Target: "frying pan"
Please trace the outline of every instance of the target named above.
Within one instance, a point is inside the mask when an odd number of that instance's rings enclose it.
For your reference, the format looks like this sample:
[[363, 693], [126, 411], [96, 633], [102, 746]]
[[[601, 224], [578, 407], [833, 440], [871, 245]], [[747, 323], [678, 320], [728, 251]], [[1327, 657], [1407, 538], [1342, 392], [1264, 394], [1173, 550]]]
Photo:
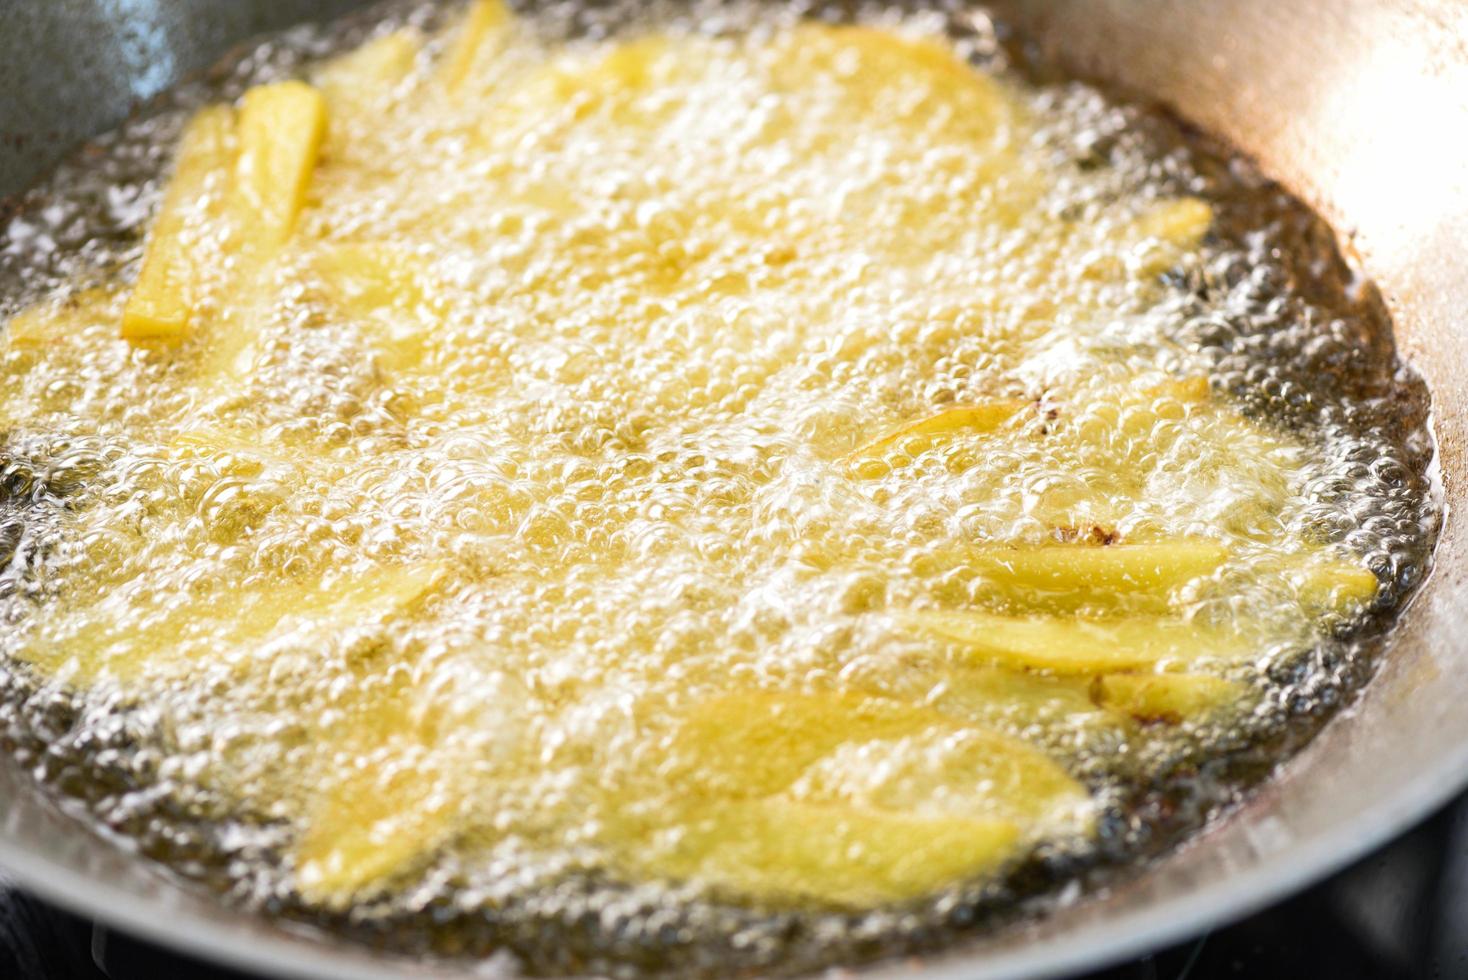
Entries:
[[[1239, 917], [1335, 869], [1405, 828], [1468, 783], [1468, 528], [1459, 513], [1468, 498], [1468, 11], [1449, 0], [999, 0], [999, 11], [1075, 72], [1167, 104], [1182, 116], [1231, 141], [1332, 221], [1346, 250], [1381, 287], [1394, 317], [1399, 351], [1433, 387], [1439, 473], [1448, 514], [1433, 574], [1410, 607], [1377, 675], [1364, 694], [1241, 808], [1146, 873], [1039, 921], [974, 941], [920, 964], [874, 967], [869, 976], [1032, 978], [1099, 966]], [[351, 0], [0, 0], [0, 197], [23, 188], [80, 139], [113, 126], [134, 105], [250, 34], [351, 9]], [[376, 958], [332, 939], [240, 914], [159, 874], [41, 800], [9, 759], [0, 759], [0, 865], [41, 894], [80, 912], [156, 941], [268, 975], [354, 978], [453, 976], [427, 965]]]

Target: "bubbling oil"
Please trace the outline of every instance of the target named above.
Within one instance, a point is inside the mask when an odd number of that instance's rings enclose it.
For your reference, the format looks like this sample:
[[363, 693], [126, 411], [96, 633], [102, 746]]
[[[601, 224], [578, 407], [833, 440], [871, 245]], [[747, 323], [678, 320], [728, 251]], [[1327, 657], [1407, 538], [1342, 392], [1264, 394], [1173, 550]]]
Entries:
[[[789, 972], [932, 947], [1161, 850], [1229, 803], [1363, 684], [1382, 633], [1423, 572], [1439, 516], [1429, 488], [1425, 391], [1397, 360], [1376, 293], [1347, 270], [1322, 222], [1243, 160], [1151, 111], [1045, 74], [973, 10], [556, 6], [492, 24], [472, 47], [458, 9], [417, 3], [275, 38], [90, 147], [19, 203], [0, 258], [11, 336], [0, 367], [5, 435], [0, 730], [46, 786], [86, 801], [96, 821], [248, 906], [329, 926], [389, 948], [468, 956], [508, 950], [526, 972]], [[212, 207], [231, 193], [227, 173], [207, 184], [186, 223], [207, 294], [181, 344], [129, 344], [116, 333], [181, 132], [194, 109], [296, 75], [325, 94], [329, 128], [293, 238], [264, 262]]]

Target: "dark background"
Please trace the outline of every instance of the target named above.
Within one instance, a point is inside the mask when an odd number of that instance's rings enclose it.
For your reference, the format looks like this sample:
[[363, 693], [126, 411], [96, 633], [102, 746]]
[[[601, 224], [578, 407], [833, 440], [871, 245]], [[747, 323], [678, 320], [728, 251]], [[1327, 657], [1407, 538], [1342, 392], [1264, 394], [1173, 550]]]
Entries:
[[[1082, 980], [1275, 980], [1409, 980], [1436, 978], [1468, 980], [1468, 799], [1466, 795], [1393, 843], [1318, 886], [1239, 923], [1132, 962], [1089, 975]], [[197, 980], [252, 980], [241, 975], [180, 958], [105, 930], [30, 897], [0, 876], [0, 979], [13, 980], [147, 980], [180, 976]]]

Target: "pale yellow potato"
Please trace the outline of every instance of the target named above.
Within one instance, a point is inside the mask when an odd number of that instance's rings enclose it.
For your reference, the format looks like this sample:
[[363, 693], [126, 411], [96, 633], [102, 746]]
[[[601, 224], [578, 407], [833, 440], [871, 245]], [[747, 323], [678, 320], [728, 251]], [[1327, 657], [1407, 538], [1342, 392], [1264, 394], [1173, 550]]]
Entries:
[[695, 791], [725, 798], [768, 795], [786, 788], [812, 763], [843, 743], [914, 735], [930, 727], [949, 728], [953, 721], [930, 709], [846, 692], [786, 693], [743, 691], [702, 703], [691, 709], [671, 740], [669, 759]]
[[1214, 222], [1213, 210], [1208, 203], [1197, 198], [1183, 197], [1158, 203], [1134, 222], [1131, 232], [1141, 238], [1159, 238], [1183, 248], [1194, 249]]
[[317, 75], [317, 83], [334, 112], [341, 108], [352, 110], [376, 103], [383, 93], [392, 89], [410, 75], [422, 49], [422, 36], [413, 28], [404, 28], [366, 42], [356, 49], [329, 62]]
[[472, 73], [476, 61], [499, 44], [512, 23], [513, 15], [501, 0], [473, 0], [458, 30], [457, 36], [438, 70], [451, 93], [461, 88]]
[[806, 802], [829, 803], [924, 815], [979, 816], [1008, 821], [1021, 828], [1023, 839], [1068, 838], [1089, 832], [1095, 815], [1088, 792], [1048, 755], [1025, 741], [979, 726], [951, 724], [906, 737], [845, 742], [809, 767], [784, 795]]
[[304, 829], [293, 851], [297, 883], [303, 895], [331, 907], [343, 907], [419, 869], [462, 825], [458, 795], [464, 782], [439, 772], [430, 759], [417, 758], [424, 753], [420, 739], [400, 714], [384, 709], [372, 715], [368, 746], [354, 746], [361, 753], [359, 763], [348, 772], [328, 774], [323, 790], [309, 805]]
[[1170, 380], [1146, 389], [1145, 393], [1153, 398], [1167, 397], [1186, 404], [1195, 404], [1208, 401], [1211, 397], [1211, 386], [1209, 380], [1202, 376], [1193, 376], [1188, 378]]
[[1166, 618], [1142, 617], [1114, 620], [1094, 620], [1077, 617], [1011, 617], [969, 611], [907, 611], [894, 614], [894, 620], [900, 627], [958, 643], [974, 660], [1012, 668], [1043, 670], [1063, 674], [1091, 674], [1185, 664], [1204, 659], [1235, 660], [1253, 651], [1253, 638], [1233, 630], [1222, 630]]
[[1121, 238], [1137, 242], [1132, 261], [1134, 273], [1142, 277], [1155, 277], [1176, 264], [1185, 254], [1196, 251], [1213, 221], [1212, 207], [1198, 198], [1185, 197], [1161, 202], [1151, 208], [1122, 231]]
[[60, 301], [44, 301], [14, 314], [5, 326], [5, 339], [8, 346], [14, 348], [44, 348], [76, 338], [81, 332], [100, 324], [117, 322], [119, 292], [114, 286], [100, 286], [83, 290]]
[[1242, 684], [1212, 675], [1180, 673], [1156, 673], [1152, 674], [1111, 674], [1100, 677], [1097, 682], [1097, 690], [1102, 704], [1140, 720], [1178, 722], [1207, 715], [1222, 708], [1238, 705], [1248, 696], [1248, 689]]
[[689, 878], [765, 901], [801, 899], [856, 905], [907, 898], [944, 883], [992, 870], [1040, 836], [1086, 834], [1094, 816], [1087, 791], [1043, 752], [1020, 740], [917, 705], [840, 692], [794, 694], [745, 691], [691, 707], [670, 739], [668, 767], [656, 779], [678, 788], [672, 807], [638, 819], [627, 817], [627, 805], [613, 804], [611, 843], [621, 866], [642, 875]]
[[1009, 399], [976, 406], [957, 406], [901, 426], [854, 450], [847, 458], [847, 465], [854, 475], [865, 477], [881, 476], [890, 470], [887, 457], [896, 452], [915, 455], [947, 439], [968, 435], [980, 435], [994, 432], [1035, 403], [1016, 399]]
[[301, 81], [287, 81], [258, 86], [247, 91], [242, 98], [239, 113], [239, 151], [235, 166], [235, 192], [243, 213], [242, 236], [263, 254], [278, 248], [291, 237], [301, 212], [327, 126], [327, 104], [319, 91]]
[[[212, 592], [182, 596], [153, 596], [133, 590], [115, 592], [49, 620], [19, 650], [20, 657], [50, 673], [62, 672], [70, 684], [88, 686], [104, 679], [135, 687], [157, 676], [187, 674], [192, 668], [289, 638], [326, 637], [346, 627], [367, 623], [405, 610], [440, 579], [444, 570], [438, 565], [383, 567], [361, 574], [319, 583], [275, 582], [231, 589], [226, 602]], [[149, 610], [140, 625], [125, 627], [116, 625], [139, 612], [140, 607]]]
[[195, 307], [201, 298], [210, 272], [197, 266], [196, 252], [200, 230], [193, 226], [205, 218], [199, 206], [208, 193], [220, 193], [219, 185], [234, 158], [235, 115], [227, 106], [211, 106], [200, 111], [190, 122], [181, 141], [172, 176], [149, 237], [136, 283], [124, 308], [121, 321], [121, 335], [130, 340], [178, 340], [188, 331]]
[[951, 135], [989, 141], [996, 137], [1016, 110], [1013, 101], [1005, 98], [996, 80], [973, 69], [946, 39], [915, 35], [903, 35], [885, 29], [859, 25], [829, 25], [806, 22], [778, 40], [789, 52], [779, 66], [791, 85], [808, 84], [813, 72], [841, 71], [849, 80], [844, 92], [854, 114], [869, 119], [892, 108], [894, 100], [909, 98], [914, 90], [931, 93], [932, 112], [945, 111], [943, 120]]
[[993, 872], [1013, 856], [1020, 831], [1013, 823], [992, 818], [943, 815], [931, 816], [772, 799], [729, 802], [690, 820], [675, 844], [664, 853], [654, 853], [651, 864], [638, 864], [637, 872], [699, 881], [739, 897], [780, 904], [816, 903], [858, 908], [915, 897], [952, 882]]
[[1298, 585], [1302, 599], [1308, 607], [1318, 612], [1344, 616], [1352, 615], [1369, 606], [1380, 590], [1381, 585], [1375, 574], [1361, 565], [1337, 559], [1311, 559], [1297, 565], [1292, 574]]
[[1216, 571], [1229, 558], [1229, 549], [1214, 541], [1198, 538], [1183, 538], [1153, 543], [1099, 545], [1071, 544], [982, 551], [976, 550], [970, 562], [986, 579], [1002, 589], [1022, 588], [1064, 593], [1095, 593], [1114, 594], [1147, 593], [1164, 596], [1180, 586]]
[[1086, 675], [1045, 676], [1028, 671], [981, 665], [946, 665], [934, 672], [926, 699], [931, 707], [954, 718], [1014, 734], [1032, 731], [1060, 732], [1085, 738], [1114, 731], [1122, 721], [1117, 715], [1097, 705], [1092, 697], [1092, 678]]
[[371, 341], [389, 370], [408, 370], [421, 362], [434, 332], [446, 312], [438, 289], [424, 258], [404, 248], [379, 242], [327, 246], [315, 255], [310, 266], [316, 282], [333, 305], [357, 323], [368, 327]]

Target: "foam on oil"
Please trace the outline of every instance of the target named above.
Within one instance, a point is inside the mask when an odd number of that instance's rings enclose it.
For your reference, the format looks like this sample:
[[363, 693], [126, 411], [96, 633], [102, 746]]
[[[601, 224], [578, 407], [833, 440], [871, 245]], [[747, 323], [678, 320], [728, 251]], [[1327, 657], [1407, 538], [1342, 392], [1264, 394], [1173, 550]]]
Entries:
[[[441, 77], [456, 19], [432, 4], [268, 41], [219, 78], [95, 144], [22, 202], [0, 256], [8, 312], [43, 309], [52, 334], [4, 351], [6, 659], [0, 660], [0, 728], [43, 781], [88, 803], [91, 817], [249, 905], [328, 924], [395, 948], [471, 954], [509, 948], [529, 971], [781, 971], [929, 947], [1075, 877], [1152, 853], [1195, 826], [1306, 735], [1364, 679], [1375, 639], [1422, 572], [1438, 516], [1428, 491], [1424, 392], [1397, 363], [1375, 294], [1348, 275], [1320, 221], [1238, 158], [1076, 83], [1026, 84], [982, 16], [871, 9], [856, 18], [914, 40], [811, 26], [797, 9], [720, 5], [652, 11], [555, 7], [511, 27], [451, 86]], [[234, 309], [211, 309], [181, 347], [133, 348], [115, 326], [186, 110], [263, 80], [302, 72], [328, 93], [332, 127], [295, 240], [249, 289], [221, 294], [253, 311], [240, 369], [217, 367]], [[1186, 624], [1190, 639], [1147, 666], [1018, 669], [931, 612], [1001, 623]], [[1001, 566], [1015, 550], [1209, 542], [1227, 557], [1170, 589], [1021, 589]], [[1224, 707], [1159, 722], [1124, 709], [1153, 667], [1216, 679]], [[406, 26], [427, 43], [393, 84], [367, 88], [318, 59]], [[1016, 405], [998, 426], [863, 446], [948, 408]], [[1368, 569], [1381, 584], [1369, 610], [1319, 585], [1322, 565]], [[240, 266], [229, 232], [205, 229], [197, 245], [225, 284]], [[986, 72], [954, 74], [944, 35]]]

